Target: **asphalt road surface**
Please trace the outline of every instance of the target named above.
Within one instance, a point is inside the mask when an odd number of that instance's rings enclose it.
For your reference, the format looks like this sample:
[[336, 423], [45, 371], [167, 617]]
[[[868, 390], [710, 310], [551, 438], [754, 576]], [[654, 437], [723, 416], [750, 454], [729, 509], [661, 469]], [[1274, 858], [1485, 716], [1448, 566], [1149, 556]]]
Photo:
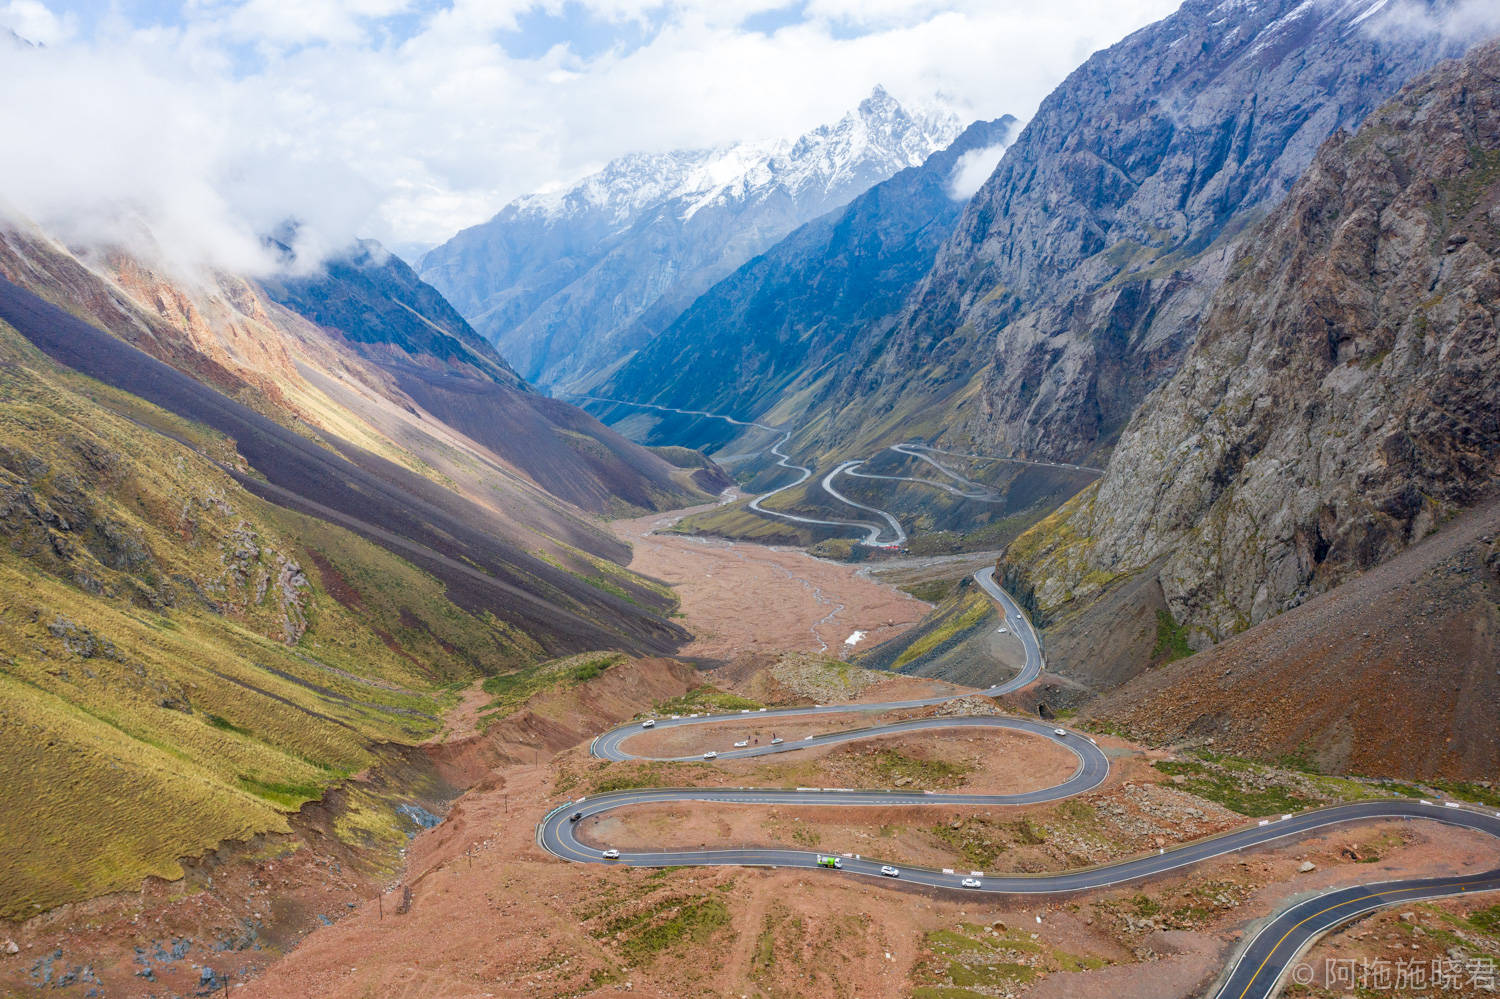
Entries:
[[[888, 513], [854, 503], [831, 491], [827, 483], [844, 465], [825, 476], [821, 486], [834, 498], [851, 506], [876, 513], [886, 522], [881, 524], [850, 520], [817, 519], [766, 508], [762, 505], [765, 500], [802, 484], [813, 474], [810, 468], [794, 464], [781, 448], [790, 438], [791, 432], [787, 431], [777, 443], [771, 446], [771, 453], [778, 457], [778, 465], [801, 473], [796, 480], [754, 498], [746, 506], [761, 514], [793, 522], [814, 525], [858, 528], [867, 531], [862, 543], [871, 546], [887, 544], [897, 545], [903, 542], [906, 536], [898, 521]], [[886, 528], [894, 529], [894, 540], [882, 540], [881, 535]]]

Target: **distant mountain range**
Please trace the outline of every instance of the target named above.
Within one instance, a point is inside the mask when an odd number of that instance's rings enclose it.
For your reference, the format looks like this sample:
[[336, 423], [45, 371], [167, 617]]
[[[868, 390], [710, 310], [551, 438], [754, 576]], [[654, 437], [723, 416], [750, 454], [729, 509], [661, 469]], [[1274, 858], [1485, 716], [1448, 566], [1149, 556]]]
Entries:
[[[664, 339], [615, 371], [603, 367], [598, 394], [638, 401], [731, 405], [742, 419], [771, 412], [808, 428], [799, 443], [810, 452], [864, 454], [873, 445], [939, 427], [945, 440], [972, 450], [1067, 461], [1101, 461], [1143, 398], [1179, 366], [1228, 264], [1234, 238], [1278, 203], [1330, 133], [1352, 128], [1404, 82], [1466, 46], [1449, 33], [1394, 23], [1383, 1], [1189, 0], [1177, 12], [1091, 57], [1045, 100], [987, 181], [957, 215], [935, 201], [897, 197], [855, 202], [830, 240], [803, 230], [740, 269], [684, 310]], [[850, 290], [832, 275], [877, 270], [862, 253], [877, 243], [887, 268], [858, 316], [849, 314]], [[795, 298], [795, 332], [767, 333], [791, 307], [767, 305], [772, 292]], [[701, 360], [690, 383], [663, 357], [682, 350]], [[807, 356], [818, 368], [767, 384], [760, 376], [797, 367]], [[835, 352], [804, 351], [804, 342], [838, 344]], [[861, 251], [840, 257], [840, 245]]]
[[670, 324], [703, 290], [801, 225], [841, 205], [900, 170], [916, 166], [957, 137], [962, 125], [951, 114], [909, 110], [879, 87], [849, 115], [792, 140], [623, 157], [567, 189], [519, 198], [489, 221], [462, 232], [422, 257], [418, 273], [446, 296], [481, 334], [493, 342], [522, 376], [546, 389], [577, 390], [597, 384], [620, 362]]
[[[1020, 128], [1013, 116], [971, 125], [951, 145], [877, 185], [847, 205], [810, 222], [709, 289], [662, 333], [638, 351], [598, 391], [600, 396], [677, 408], [736, 414], [760, 414], [786, 396], [815, 386], [835, 372], [862, 331], [890, 321], [899, 311], [911, 287], [931, 268], [936, 254], [962, 214], [966, 200], [952, 189], [956, 170], [971, 156], [997, 159]], [[733, 427], [649, 414], [653, 424], [646, 438], [654, 442], [709, 443], [705, 433], [733, 433]], [[607, 419], [641, 414], [638, 408], [594, 404], [593, 409]]]

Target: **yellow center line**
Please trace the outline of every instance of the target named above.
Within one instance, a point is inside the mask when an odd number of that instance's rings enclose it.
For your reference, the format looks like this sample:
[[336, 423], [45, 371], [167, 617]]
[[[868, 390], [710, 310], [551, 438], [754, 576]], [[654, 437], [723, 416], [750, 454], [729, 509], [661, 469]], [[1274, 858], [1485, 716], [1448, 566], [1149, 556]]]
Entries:
[[[1272, 956], [1293, 932], [1306, 923], [1328, 912], [1358, 902], [1380, 897], [1404, 892], [1419, 891], [1436, 886], [1427, 885], [1423, 886], [1413, 886], [1372, 893], [1343, 901], [1306, 917], [1287, 930], [1271, 949], [1253, 974], [1237, 999], [1244, 999]], [[1481, 880], [1494, 872], [1488, 872], [1470, 877]]]

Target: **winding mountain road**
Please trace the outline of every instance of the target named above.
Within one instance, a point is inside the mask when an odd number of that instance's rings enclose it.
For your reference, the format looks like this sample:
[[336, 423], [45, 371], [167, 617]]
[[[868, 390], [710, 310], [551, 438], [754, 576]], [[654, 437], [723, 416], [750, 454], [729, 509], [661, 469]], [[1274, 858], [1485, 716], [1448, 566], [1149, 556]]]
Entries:
[[[964, 716], [915, 719], [813, 736], [799, 741], [719, 751], [718, 759], [758, 757], [905, 732], [960, 728], [1001, 728], [1055, 741], [1079, 759], [1074, 775], [1058, 785], [1017, 794], [1003, 795], [813, 788], [661, 788], [626, 790], [565, 802], [548, 813], [537, 828], [537, 842], [549, 852], [565, 860], [649, 867], [684, 866], [753, 866], [821, 870], [832, 876], [862, 876], [888, 880], [881, 860], [840, 853], [838, 871], [820, 866], [816, 852], [774, 848], [622, 852], [617, 859], [605, 859], [604, 848], [581, 841], [575, 834], [582, 820], [622, 808], [666, 802], [847, 806], [929, 805], [1002, 807], [1055, 801], [1097, 788], [1109, 775], [1109, 758], [1086, 736], [1028, 719], [1005, 716]], [[1394, 799], [1355, 802], [1258, 821], [1257, 825], [1116, 863], [1046, 875], [993, 874], [903, 867], [898, 881], [944, 891], [997, 895], [1059, 895], [1143, 880], [1228, 854], [1262, 847], [1344, 823], [1389, 819], [1430, 820], [1479, 831], [1500, 840], [1500, 813], [1426, 800]], [[1425, 899], [1500, 890], [1500, 869], [1459, 876], [1405, 880], [1346, 887], [1303, 900], [1278, 913], [1243, 944], [1212, 995], [1213, 999], [1268, 999], [1278, 993], [1284, 975], [1296, 957], [1324, 933], [1368, 911]], [[653, 729], [816, 715], [886, 712], [941, 704], [952, 696], [870, 704], [823, 706], [656, 720]], [[1026, 652], [1026, 663], [1014, 678], [982, 692], [993, 697], [1023, 688], [1039, 677], [1043, 663], [1035, 632], [1014, 601], [994, 581], [992, 567], [977, 573], [975, 579], [1000, 605]], [[589, 747], [593, 756], [613, 760], [698, 760], [700, 756], [654, 757], [629, 753], [625, 743], [645, 730], [631, 723], [602, 734]], [[979, 887], [963, 886], [970, 877], [979, 880]]]
[[[869, 459], [846, 460], [825, 475], [819, 483], [824, 493], [837, 502], [879, 517], [880, 523], [863, 520], [814, 518], [765, 507], [766, 500], [803, 484], [814, 474], [811, 468], [796, 464], [783, 449], [792, 437], [793, 430], [708, 412], [587, 395], [570, 396], [575, 401], [622, 405], [682, 415], [721, 420], [737, 426], [749, 427], [782, 435], [768, 450], [778, 459], [777, 466], [799, 473], [794, 480], [751, 499], [746, 506], [757, 513], [795, 523], [860, 529], [866, 532], [860, 543], [873, 547], [896, 547], [907, 541], [907, 534], [897, 518], [887, 511], [857, 502], [837, 490], [832, 481], [841, 474], [857, 478], [909, 482], [933, 487], [960, 498], [994, 502], [1003, 500], [991, 488], [965, 477], [934, 458], [933, 454], [959, 454], [912, 442], [890, 445], [889, 450], [928, 464], [966, 489], [925, 478], [880, 474], [855, 471]], [[1085, 466], [1023, 459], [975, 456], [990, 460], [1035, 466], [1098, 472]]]
[[[832, 877], [860, 876], [890, 880], [881, 861], [842, 853], [836, 871], [820, 865], [815, 852], [765, 848], [620, 853], [612, 859], [574, 835], [581, 820], [621, 808], [663, 802], [683, 802], [850, 806], [932, 805], [1002, 807], [1058, 800], [1097, 788], [1109, 775], [1108, 757], [1086, 736], [1027, 719], [1002, 716], [964, 716], [915, 719], [814, 736], [793, 742], [719, 752], [719, 759], [757, 757], [904, 732], [966, 727], [1003, 728], [1055, 741], [1073, 752], [1080, 763], [1071, 777], [1057, 785], [1020, 794], [994, 795], [814, 788], [662, 788], [619, 791], [563, 803], [548, 813], [537, 828], [537, 843], [563, 860], [637, 866], [758, 866], [820, 870]], [[1258, 821], [1256, 825], [1116, 863], [1046, 875], [996, 875], [905, 867], [898, 881], [937, 890], [992, 895], [1058, 895], [1138, 881], [1240, 851], [1254, 849], [1344, 823], [1397, 819], [1434, 821], [1477, 831], [1500, 840], [1500, 813], [1454, 802], [1392, 799], [1352, 802]], [[1422, 900], [1500, 890], [1499, 868], [1470, 874], [1354, 885], [1300, 900], [1277, 913], [1246, 938], [1210, 995], [1213, 999], [1268, 999], [1278, 994], [1291, 963], [1323, 934], [1368, 912]], [[838, 501], [882, 517], [886, 524], [811, 519], [761, 507], [760, 502], [810, 479], [812, 470], [794, 464], [782, 449], [792, 432], [714, 414], [631, 404], [724, 420], [783, 434], [771, 448], [782, 466], [800, 473], [798, 479], [749, 502], [757, 512], [801, 523], [855, 527], [868, 531], [864, 544], [898, 544], [906, 539], [898, 521], [888, 512], [853, 502], [835, 491], [831, 481], [839, 474], [919, 482], [954, 492], [948, 485], [930, 480], [855, 472], [862, 460], [846, 461], [822, 478], [821, 487]], [[991, 567], [973, 577], [998, 605], [1025, 650], [1025, 663], [1016, 676], [981, 693], [995, 697], [1023, 688], [1038, 678], [1044, 665], [1036, 632], [1012, 598], [994, 580]], [[939, 697], [874, 704], [823, 706], [754, 712], [755, 721], [824, 714], [875, 713], [932, 706], [954, 698]], [[697, 756], [661, 758], [633, 755], [624, 745], [644, 730], [634, 723], [606, 732], [591, 743], [591, 754], [610, 760], [652, 759], [697, 760]], [[984, 489], [929, 456], [947, 451], [909, 443], [892, 449], [927, 463], [963, 485]], [[743, 720], [744, 713], [656, 720], [655, 729]], [[897, 540], [881, 542], [880, 535], [889, 527]], [[1092, 472], [1084, 465], [1056, 466]]]

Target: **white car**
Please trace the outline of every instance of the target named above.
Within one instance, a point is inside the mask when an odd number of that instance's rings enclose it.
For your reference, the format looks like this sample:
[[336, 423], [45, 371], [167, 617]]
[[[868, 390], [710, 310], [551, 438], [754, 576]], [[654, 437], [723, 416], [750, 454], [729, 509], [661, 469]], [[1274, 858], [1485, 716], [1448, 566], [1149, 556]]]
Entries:
[[811, 741], [814, 737], [813, 735], [809, 735], [804, 738], [802, 741]]
[[997, 633], [1004, 634], [1008, 633], [1008, 629], [1003, 626], [997, 629]]
[[885, 876], [895, 878], [900, 876], [900, 870], [892, 866], [886, 865], [880, 868], [880, 873]]
[[620, 858], [620, 853], [618, 849], [612, 848], [605, 850], [602, 854], [602, 858], [611, 860]]
[[642, 723], [641, 727], [647, 729], [655, 727], [656, 723], [655, 719], [648, 719], [643, 722]]
[[962, 887], [967, 888], [972, 888], [976, 889], [982, 887], [982, 882], [975, 878], [969, 877], [963, 879], [961, 883]]
[[784, 739], [780, 737], [776, 737], [771, 740], [771, 745], [777, 745], [783, 743]]
[[1062, 728], [1054, 728], [1054, 735], [1061, 737], [1065, 737], [1067, 734], [1066, 730]]
[[748, 740], [742, 740], [736, 742], [733, 744], [734, 748], [746, 748], [749, 744]]
[[717, 755], [718, 755], [716, 751], [710, 751], [704, 753], [702, 757], [705, 760], [709, 760], [716, 759]]

